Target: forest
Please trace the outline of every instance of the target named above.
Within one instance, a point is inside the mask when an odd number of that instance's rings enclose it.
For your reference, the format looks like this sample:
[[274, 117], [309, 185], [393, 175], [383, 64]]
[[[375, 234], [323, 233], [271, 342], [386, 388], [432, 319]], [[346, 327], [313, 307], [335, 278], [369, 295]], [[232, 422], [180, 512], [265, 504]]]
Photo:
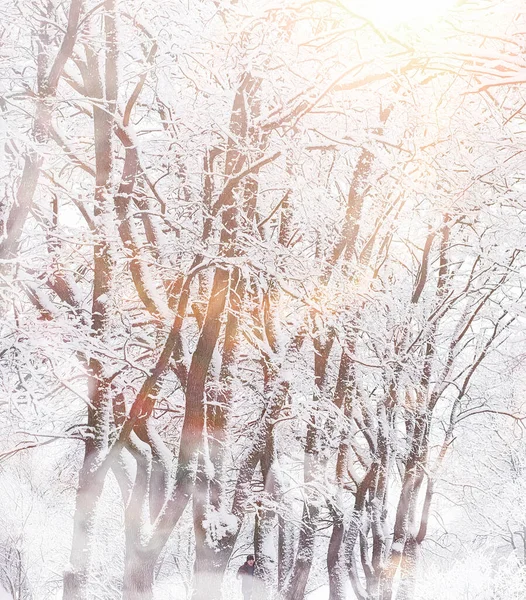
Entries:
[[242, 600], [239, 569], [249, 554], [256, 557], [245, 600], [520, 600], [526, 597], [526, 4], [519, 0], [4, 0], [0, 1], [0, 598], [8, 600]]

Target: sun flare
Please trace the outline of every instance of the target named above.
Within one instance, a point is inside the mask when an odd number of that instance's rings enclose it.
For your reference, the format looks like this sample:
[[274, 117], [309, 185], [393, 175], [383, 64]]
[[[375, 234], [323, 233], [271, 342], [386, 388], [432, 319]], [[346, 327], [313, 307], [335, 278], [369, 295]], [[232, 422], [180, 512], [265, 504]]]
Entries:
[[441, 17], [457, 4], [459, 0], [359, 0], [354, 4], [359, 7], [359, 12], [379, 26], [386, 28], [395, 28], [404, 25], [413, 26], [423, 26], [431, 24]]

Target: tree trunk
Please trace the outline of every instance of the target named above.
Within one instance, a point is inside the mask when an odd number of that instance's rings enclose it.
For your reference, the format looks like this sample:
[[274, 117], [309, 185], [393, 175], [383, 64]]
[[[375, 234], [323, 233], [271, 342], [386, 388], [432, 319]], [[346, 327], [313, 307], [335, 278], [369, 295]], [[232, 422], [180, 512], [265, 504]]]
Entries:
[[[334, 500], [329, 507], [333, 518], [333, 529], [329, 543], [327, 555], [327, 565], [329, 581], [329, 600], [345, 600], [347, 576], [346, 571], [346, 551], [347, 545], [343, 543], [346, 536], [343, 508], [343, 487], [346, 476], [349, 448], [349, 428], [343, 427], [339, 433], [340, 441], [336, 464], [336, 474], [337, 490]], [[350, 357], [354, 352], [355, 344], [354, 335], [346, 340], [346, 350], [342, 353], [334, 396], [334, 403], [339, 409], [343, 406], [345, 419], [350, 419], [352, 412], [353, 387], [355, 386], [355, 377], [353, 364]], [[358, 532], [366, 487], [371, 477], [369, 474], [369, 479], [359, 486], [356, 494], [351, 527], [355, 526], [354, 540], [350, 549], [351, 556], [354, 549], [354, 545]]]
[[304, 506], [302, 518], [302, 527], [300, 533], [297, 553], [292, 573], [286, 590], [284, 596], [285, 600], [303, 600], [312, 564], [315, 538], [320, 509], [316, 503], [307, 500]]
[[292, 566], [293, 560], [293, 547], [294, 541], [290, 523], [281, 514], [278, 518], [278, 592], [281, 593], [285, 588], [287, 576]]
[[155, 577], [155, 567], [157, 560], [157, 555], [138, 552], [134, 544], [127, 544], [125, 559], [125, 566], [123, 580], [123, 600], [153, 600], [153, 589]]
[[88, 583], [91, 549], [91, 538], [96, 516], [96, 508], [103, 489], [104, 477], [100, 472], [92, 468], [92, 462], [88, 454], [85, 459], [79, 478], [79, 483], [77, 488], [72, 547], [70, 557], [70, 564], [64, 573], [63, 586], [63, 600], [88, 600]]
[[324, 344], [321, 340], [321, 336], [314, 339], [314, 372], [315, 388], [313, 396], [313, 402], [314, 406], [307, 427], [304, 455], [304, 484], [308, 486], [303, 510], [299, 541], [295, 562], [284, 596], [286, 600], [303, 600], [312, 563], [316, 533], [320, 514], [319, 498], [311, 485], [323, 479], [327, 463], [327, 457], [325, 451], [325, 441], [321, 439], [319, 405], [326, 389], [327, 366], [335, 338], [332, 332]]
[[[49, 42], [47, 29], [44, 18], [39, 43], [39, 52], [37, 82], [38, 97], [32, 133], [33, 137], [41, 144], [45, 143], [48, 139], [52, 105], [64, 67], [72, 54], [77, 37], [79, 21], [83, 7], [83, 0], [72, 0], [69, 7], [67, 28], [58, 52], [47, 75], [47, 53], [49, 49]], [[30, 212], [44, 157], [38, 152], [30, 150], [25, 157], [24, 166], [16, 196], [16, 201], [9, 214], [1, 215], [0, 224], [5, 231], [5, 235], [0, 240], [0, 259], [12, 258], [16, 253], [17, 246], [26, 220]]]
[[344, 537], [344, 529], [343, 514], [339, 511], [335, 510], [333, 516], [333, 528], [330, 540], [327, 555], [327, 564], [329, 583], [329, 600], [345, 600], [346, 596], [345, 591], [346, 576], [345, 567], [344, 552], [342, 552], [342, 544]]
[[275, 565], [272, 556], [268, 551], [269, 546], [274, 547], [274, 535], [276, 516], [274, 512], [263, 508], [259, 508], [255, 518], [254, 541], [254, 552], [257, 559], [254, 574], [253, 592], [252, 595], [253, 600], [267, 600], [271, 595], [273, 584], [275, 569]]
[[[230, 546], [219, 549], [216, 547], [211, 547], [209, 543], [210, 539], [203, 525], [205, 514], [205, 504], [201, 495], [194, 494], [194, 528], [196, 543], [196, 558], [194, 566], [194, 591], [192, 596], [192, 600], [220, 600], [221, 596], [222, 584], [224, 575], [232, 549]], [[202, 474], [198, 474], [198, 478], [202, 478]]]
[[401, 566], [401, 579], [399, 588], [396, 596], [396, 600], [413, 600], [415, 592], [416, 579], [416, 575], [418, 563], [419, 545], [414, 536], [409, 536], [405, 543]]
[[[92, 356], [89, 361], [88, 393], [90, 401], [87, 418], [90, 435], [85, 442], [86, 447], [83, 466], [80, 474], [74, 522], [70, 570], [64, 574], [64, 600], [87, 600], [87, 587], [90, 558], [90, 539], [96, 514], [96, 510], [109, 464], [104, 458], [108, 445], [109, 422], [113, 406], [112, 391], [105, 373], [105, 366], [98, 357]], [[96, 173], [94, 197], [94, 215], [96, 234], [93, 244], [93, 285], [91, 319], [91, 336], [104, 346], [108, 322], [108, 295], [111, 289], [113, 265], [108, 241], [109, 233], [106, 220], [113, 162], [112, 136], [113, 130], [113, 115], [109, 110], [116, 95], [116, 57], [114, 21], [115, 17], [115, 4], [113, 0], [106, 0], [105, 11], [106, 53], [106, 91], [108, 106], [103, 108], [95, 104], [93, 110], [93, 125]], [[98, 59], [93, 50], [87, 46], [86, 51], [90, 75], [86, 87], [94, 98], [105, 100], [105, 89], [100, 75]]]

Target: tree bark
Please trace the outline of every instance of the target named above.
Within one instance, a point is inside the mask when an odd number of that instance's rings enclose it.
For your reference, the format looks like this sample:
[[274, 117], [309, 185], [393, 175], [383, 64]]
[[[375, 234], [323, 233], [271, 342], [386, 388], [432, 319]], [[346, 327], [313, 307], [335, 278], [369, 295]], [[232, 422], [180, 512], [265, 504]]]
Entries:
[[[80, 18], [83, 6], [83, 0], [72, 0], [69, 8], [67, 28], [58, 52], [47, 76], [45, 70], [47, 63], [45, 56], [49, 42], [41, 38], [37, 80], [37, 90], [38, 94], [32, 135], [41, 144], [49, 138], [49, 132], [51, 121], [51, 101], [56, 94], [59, 82], [65, 65], [71, 56], [77, 37]], [[2, 216], [2, 224], [6, 234], [0, 242], [0, 259], [12, 258], [15, 254], [24, 225], [31, 208], [43, 161], [43, 156], [35, 150], [29, 150], [24, 161], [24, 167], [17, 192], [15, 203], [7, 217]]]
[[91, 462], [90, 455], [86, 452], [84, 463], [80, 473], [76, 496], [73, 537], [70, 558], [70, 564], [65, 571], [63, 579], [63, 600], [88, 600], [87, 591], [91, 553], [91, 538], [95, 522], [97, 505], [103, 489], [104, 477], [96, 470], [91, 473], [90, 466]]
[[[69, 569], [64, 578], [64, 600], [88, 600], [89, 592], [87, 585], [91, 550], [90, 541], [96, 510], [109, 464], [104, 458], [108, 445], [109, 423], [113, 407], [111, 396], [112, 390], [107, 380], [104, 367], [99, 358], [94, 355], [89, 359], [88, 395], [91, 403], [88, 409], [88, 428], [91, 435], [86, 441], [85, 457], [80, 476], [74, 519], [75, 523]], [[113, 165], [112, 137], [113, 133], [113, 114], [110, 110], [114, 105], [116, 89], [116, 57], [114, 21], [115, 17], [115, 0], [107, 0], [106, 11], [112, 13], [111, 18], [105, 17], [106, 37], [106, 91], [108, 96], [105, 107], [94, 105], [93, 112], [96, 170], [94, 219], [96, 236], [93, 246], [93, 286], [91, 320], [91, 336], [104, 344], [108, 323], [108, 295], [111, 288], [113, 267], [109, 249], [108, 232], [106, 220], [110, 210], [109, 195]], [[91, 96], [104, 101], [105, 90], [99, 71], [98, 58], [88, 47], [86, 51], [90, 73], [86, 86]]]
[[153, 590], [155, 578], [155, 568], [158, 557], [156, 554], [148, 553], [143, 553], [138, 550], [135, 544], [126, 544], [125, 565], [123, 580], [123, 600], [154, 600]]

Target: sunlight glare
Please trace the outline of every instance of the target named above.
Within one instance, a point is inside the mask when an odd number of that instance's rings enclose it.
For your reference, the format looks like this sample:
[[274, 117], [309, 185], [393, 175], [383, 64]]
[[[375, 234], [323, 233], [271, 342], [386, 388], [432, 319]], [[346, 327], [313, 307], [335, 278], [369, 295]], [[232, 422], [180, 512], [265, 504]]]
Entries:
[[358, 0], [355, 2], [351, 2], [351, 6], [356, 6], [360, 14], [369, 19], [376, 25], [383, 28], [396, 28], [403, 25], [407, 25], [413, 27], [419, 27], [431, 24], [436, 20], [443, 16], [446, 12], [458, 3], [458, 0]]

